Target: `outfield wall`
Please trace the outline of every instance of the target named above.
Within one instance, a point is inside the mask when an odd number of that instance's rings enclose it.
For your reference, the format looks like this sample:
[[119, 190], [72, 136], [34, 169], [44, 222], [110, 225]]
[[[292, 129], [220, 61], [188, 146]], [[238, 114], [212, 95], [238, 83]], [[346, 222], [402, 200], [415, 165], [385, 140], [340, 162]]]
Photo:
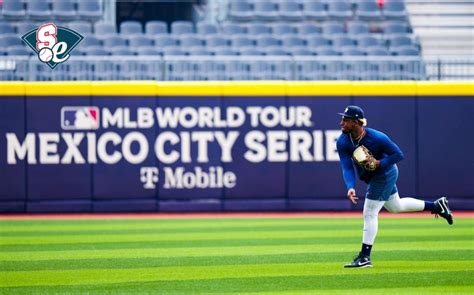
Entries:
[[[474, 111], [474, 82], [268, 82], [151, 82], [0, 82], [0, 212], [103, 212], [296, 211], [360, 209], [361, 205], [352, 206], [346, 197], [334, 140], [339, 136], [340, 113], [349, 104], [360, 105], [365, 111], [369, 126], [385, 132], [397, 142], [405, 154], [405, 159], [399, 164], [400, 174], [398, 185], [401, 195], [431, 199], [447, 194], [454, 209], [474, 209], [474, 161], [470, 158], [474, 139], [471, 124]], [[358, 184], [358, 194], [363, 196], [365, 185]]]

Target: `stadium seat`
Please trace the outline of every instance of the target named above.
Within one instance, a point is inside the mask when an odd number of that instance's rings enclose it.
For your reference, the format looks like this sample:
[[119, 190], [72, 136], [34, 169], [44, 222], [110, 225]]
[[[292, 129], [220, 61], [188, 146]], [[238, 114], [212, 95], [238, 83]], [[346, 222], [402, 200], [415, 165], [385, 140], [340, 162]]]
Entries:
[[83, 0], [78, 2], [78, 9], [77, 13], [78, 15], [81, 19], [85, 19], [91, 21], [96, 21], [102, 18], [103, 14], [103, 13], [100, 0]]
[[300, 37], [287, 36], [283, 36], [285, 37], [281, 38], [282, 42], [282, 44], [285, 48], [290, 47], [302, 47], [306, 46], [306, 40]]
[[286, 1], [281, 2], [280, 1], [278, 11], [279, 9], [279, 18], [283, 20], [292, 21], [302, 21], [303, 19], [303, 14], [301, 5], [298, 3], [299, 2], [286, 0]]
[[167, 25], [166, 22], [160, 21], [147, 21], [145, 25], [145, 32], [146, 34], [151, 36], [163, 34], [167, 34], [168, 33], [167, 29]]
[[235, 56], [239, 55], [239, 51], [230, 48], [218, 47], [214, 47], [216, 48], [212, 49], [214, 53], [214, 55], [225, 56]]
[[400, 56], [416, 56], [420, 55], [420, 52], [418, 48], [414, 46], [401, 46], [403, 47], [390, 48], [390, 49], [393, 55], [394, 54]]
[[136, 49], [136, 51], [138, 55], [149, 56], [161, 56], [162, 54], [162, 50], [156, 47], [140, 47]]
[[296, 34], [296, 28], [291, 25], [287, 23], [277, 23], [271, 26], [271, 30], [273, 34], [279, 36], [288, 35], [292, 35]]
[[291, 55], [296, 56], [312, 56], [314, 55], [313, 51], [307, 48], [290, 48], [289, 51]]
[[267, 25], [264, 23], [249, 23], [247, 26], [247, 33], [250, 35], [266, 35], [271, 34], [271, 27]]
[[348, 47], [356, 47], [356, 42], [351, 38], [344, 36], [340, 36], [342, 37], [336, 37], [332, 39], [332, 43], [335, 48], [336, 49], [338, 50], [343, 47], [345, 48]]
[[257, 45], [260, 48], [268, 47], [273, 46], [280, 46], [281, 44], [280, 40], [274, 37], [268, 37], [264, 36], [266, 37], [260, 37], [256, 39]]
[[207, 37], [205, 41], [206, 46], [210, 48], [224, 47], [228, 47], [230, 46], [229, 42], [230, 44], [229, 40], [221, 36], [217, 35], [210, 35], [212, 36]]
[[389, 56], [390, 54], [386, 47], [378, 46], [379, 47], [366, 48], [366, 54], [370, 56]]
[[26, 12], [29, 18], [35, 20], [48, 20], [50, 19], [52, 14], [50, 9], [49, 6], [49, 0], [28, 0], [27, 3], [27, 8]]
[[82, 35], [85, 34], [92, 34], [93, 32], [91, 23], [86, 21], [74, 21], [69, 23], [65, 26], [77, 32]]
[[92, 35], [85, 38], [79, 43], [80, 48], [81, 47], [85, 47], [96, 46], [102, 46], [102, 41], [93, 35]]
[[387, 19], [396, 20], [406, 20], [408, 14], [405, 8], [405, 3], [402, 1], [387, 1], [384, 6], [383, 10], [383, 14]]
[[341, 1], [329, 1], [328, 4], [328, 14], [331, 19], [338, 20], [347, 20], [351, 18], [353, 14], [351, 9], [351, 5], [349, 2]]
[[77, 13], [74, 0], [53, 0], [52, 5], [52, 13], [55, 19], [62, 20], [72, 20], [76, 19], [77, 15]]
[[110, 51], [112, 55], [121, 56], [131, 56], [136, 55], [134, 51], [127, 47], [119, 46], [121, 47], [112, 47], [111, 46]]
[[355, 35], [362, 35], [369, 34], [369, 26], [367, 23], [363, 22], [349, 22], [347, 26], [347, 34], [354, 36]]
[[6, 48], [13, 46], [24, 46], [25, 45], [21, 39], [17, 36], [5, 35], [7, 36], [0, 35], [0, 41], [1, 47]]
[[224, 23], [221, 27], [222, 33], [226, 35], [239, 34], [245, 34], [247, 31], [245, 26], [239, 24], [229, 23]]
[[382, 42], [378, 39], [372, 36], [361, 36], [357, 38], [357, 42], [358, 46], [368, 48], [374, 46], [378, 46], [382, 44]]
[[32, 30], [37, 28], [37, 26], [34, 22], [30, 21], [18, 21], [20, 22], [15, 22], [14, 25], [16, 27], [16, 31], [18, 35], [22, 35]]
[[365, 21], [378, 21], [383, 20], [383, 16], [375, 1], [361, 0], [363, 1], [358, 1], [356, 4], [356, 15], [357, 19]]
[[85, 51], [85, 54], [88, 56], [106, 56], [110, 55], [110, 53], [109, 51], [104, 49], [104, 48], [95, 47], [93, 48], [88, 49], [90, 50]]
[[21, 1], [17, 0], [3, 0], [2, 10], [2, 14], [5, 19], [10, 20], [17, 20], [24, 19], [26, 15], [26, 12]]
[[218, 34], [219, 30], [217, 25], [213, 23], [204, 22], [200, 22], [196, 24], [196, 30], [198, 34], [207, 35], [214, 34]]
[[248, 55], [249, 56], [257, 56], [264, 55], [264, 53], [260, 50], [256, 48], [252, 47], [243, 47], [240, 51], [240, 55], [244, 56]]
[[176, 39], [170, 36], [166, 35], [162, 35], [154, 38], [154, 42], [155, 46], [160, 48], [169, 47], [174, 47], [178, 45], [178, 43]]
[[255, 16], [252, 4], [246, 1], [232, 1], [230, 2], [229, 11], [229, 17], [231, 20], [242, 21], [248, 21], [252, 20], [256, 17]]
[[405, 35], [410, 33], [408, 24], [406, 22], [394, 21], [389, 21], [391, 22], [386, 22], [384, 26], [383, 27], [383, 33], [386, 35]]
[[410, 37], [406, 36], [395, 36], [387, 38], [387, 41], [390, 48], [395, 47], [412, 46], [413, 44], [414, 46], [413, 41]]
[[94, 31], [95, 35], [99, 38], [103, 38], [107, 36], [116, 35], [117, 33], [117, 29], [115, 25], [110, 23], [103, 23], [99, 22], [94, 24]]
[[144, 47], [153, 47], [154, 45], [153, 39], [149, 38], [151, 37], [141, 36], [133, 36], [128, 39], [129, 45], [129, 47], [133, 48]]
[[270, 56], [288, 56], [289, 54], [287, 51], [280, 47], [269, 47], [264, 49], [264, 54]]
[[120, 23], [120, 34], [127, 38], [130, 36], [140, 35], [143, 34], [142, 28], [142, 24], [140, 22], [136, 21], [122, 21], [124, 22]]
[[213, 55], [213, 51], [210, 50], [204, 47], [187, 47], [185, 50], [188, 55], [197, 56], [208, 56]]
[[180, 48], [178, 47], [164, 47], [163, 50], [163, 55], [166, 56], [185, 56], [186, 54], [186, 52]]
[[193, 23], [189, 21], [173, 21], [171, 25], [171, 33], [174, 34], [178, 35], [183, 34], [193, 34], [194, 32], [194, 30]]
[[305, 39], [308, 47], [312, 48], [317, 47], [315, 48], [322, 47], [330, 47], [332, 46], [332, 42], [330, 39], [320, 36], [311, 36]]
[[255, 46], [256, 44], [255, 40], [246, 36], [236, 36], [231, 39], [231, 45], [236, 48], [240, 47], [244, 47]]
[[315, 24], [309, 23], [303, 23], [297, 26], [297, 31], [299, 35], [305, 37], [308, 35], [317, 34], [321, 34], [322, 32], [322, 31], [321, 27]]
[[[0, 36], [12, 35], [16, 35], [15, 28], [11, 23], [3, 21], [4, 22], [0, 22]], [[26, 31], [25, 32], [26, 34]]]
[[6, 54], [10, 56], [31, 56], [35, 54], [33, 50], [30, 49], [23, 45], [14, 45], [12, 46], [6, 46]]
[[343, 56], [362, 56], [366, 55], [365, 51], [361, 50], [357, 48], [341, 48], [339, 51], [341, 52]]
[[328, 14], [326, 4], [321, 1], [308, 1], [303, 3], [303, 14], [304, 18], [310, 20], [323, 21], [328, 19]]
[[126, 47], [127, 45], [127, 41], [125, 38], [118, 36], [110, 36], [112, 37], [107, 37], [103, 38], [103, 46], [108, 49], [115, 47]]
[[182, 37], [178, 37], [179, 45], [184, 48], [191, 47], [202, 47], [204, 46], [204, 42], [200, 38], [193, 36], [186, 36]]
[[316, 48], [316, 54], [319, 56], [339, 56], [340, 54], [339, 52], [333, 49], [329, 48], [324, 48], [320, 49]]
[[279, 17], [278, 7], [276, 3], [275, 3], [271, 1], [263, 0], [261, 1], [256, 1], [254, 4], [254, 11], [255, 19], [261, 21], [274, 21], [278, 19]]
[[324, 35], [331, 36], [331, 37], [335, 35], [343, 35], [347, 32], [345, 32], [344, 24], [339, 22], [327, 22], [322, 24], [322, 31]]

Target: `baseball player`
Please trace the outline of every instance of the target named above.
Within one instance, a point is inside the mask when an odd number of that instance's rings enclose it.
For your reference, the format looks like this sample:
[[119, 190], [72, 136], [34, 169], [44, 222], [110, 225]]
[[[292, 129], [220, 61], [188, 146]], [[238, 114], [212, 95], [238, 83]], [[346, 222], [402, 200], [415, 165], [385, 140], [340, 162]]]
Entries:
[[378, 213], [384, 207], [390, 212], [395, 213], [402, 212], [429, 211], [446, 219], [449, 224], [453, 224], [453, 216], [449, 207], [447, 198], [443, 197], [433, 202], [420, 200], [412, 198], [400, 198], [398, 192], [396, 184], [398, 173], [397, 163], [403, 159], [404, 155], [398, 146], [385, 134], [377, 130], [365, 127], [367, 123], [363, 110], [357, 106], [348, 106], [343, 113], [338, 113], [343, 116], [340, 124], [342, 133], [337, 142], [337, 149], [339, 154], [343, 177], [347, 190], [347, 196], [354, 205], [358, 200], [355, 189], [355, 167], [360, 179], [368, 184], [363, 213], [364, 223], [362, 247], [358, 256], [354, 258], [353, 262], [343, 266], [350, 268], [359, 268], [372, 267], [370, 256], [372, 247], [378, 230]]

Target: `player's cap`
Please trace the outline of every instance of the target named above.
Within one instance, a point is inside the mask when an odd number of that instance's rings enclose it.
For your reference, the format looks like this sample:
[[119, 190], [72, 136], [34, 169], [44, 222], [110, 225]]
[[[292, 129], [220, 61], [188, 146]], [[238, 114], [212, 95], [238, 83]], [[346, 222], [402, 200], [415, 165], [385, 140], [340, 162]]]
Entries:
[[345, 118], [355, 119], [361, 121], [363, 124], [364, 127], [367, 123], [367, 121], [365, 117], [364, 112], [359, 106], [352, 105], [348, 106], [347, 106], [343, 113], [337, 113]]

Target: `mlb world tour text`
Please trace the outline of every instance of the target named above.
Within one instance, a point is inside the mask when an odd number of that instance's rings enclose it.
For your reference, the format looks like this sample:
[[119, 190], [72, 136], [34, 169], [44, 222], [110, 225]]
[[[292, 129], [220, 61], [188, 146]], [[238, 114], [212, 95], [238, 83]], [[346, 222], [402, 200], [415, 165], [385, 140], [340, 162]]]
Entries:
[[[229, 163], [242, 158], [246, 161], [257, 164], [263, 162], [306, 162], [339, 161], [335, 145], [341, 130], [324, 130], [316, 129], [310, 108], [303, 106], [262, 106], [239, 107], [231, 106], [226, 108], [211, 107], [119, 108], [113, 109], [101, 108], [97, 126], [92, 128], [88, 127], [68, 128], [67, 132], [48, 132], [28, 133], [22, 138], [13, 133], [6, 133], [7, 151], [7, 163], [13, 165], [22, 160], [31, 165], [90, 164], [102, 163], [113, 165], [122, 161], [138, 165], [147, 160], [152, 152], [158, 161], [168, 166], [163, 167], [164, 173], [163, 188], [170, 189], [234, 187], [238, 177], [231, 171], [225, 171], [221, 166], [214, 166], [204, 169], [200, 166], [210, 162], [210, 158], [218, 158], [223, 163]], [[158, 182], [158, 167], [142, 167], [140, 179], [146, 189], [155, 188], [154, 184]], [[196, 163], [196, 167], [190, 171], [179, 165]], [[241, 141], [245, 149], [237, 153], [234, 148]], [[150, 130], [158, 128], [158, 134], [152, 136], [145, 130]], [[115, 130], [131, 130], [126, 133]], [[59, 149], [59, 145], [67, 147]]]

